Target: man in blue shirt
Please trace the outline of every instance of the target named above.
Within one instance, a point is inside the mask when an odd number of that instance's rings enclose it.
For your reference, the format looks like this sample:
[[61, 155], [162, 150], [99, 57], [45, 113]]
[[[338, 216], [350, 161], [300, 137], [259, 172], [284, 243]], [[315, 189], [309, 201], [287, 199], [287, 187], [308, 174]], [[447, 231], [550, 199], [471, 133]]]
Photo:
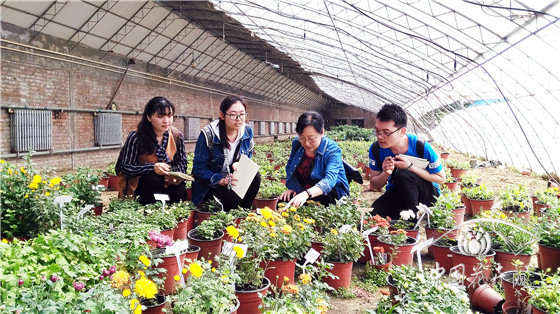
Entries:
[[[378, 113], [374, 130], [377, 136], [377, 141], [370, 146], [369, 153], [370, 161], [369, 166], [373, 171], [369, 178], [371, 186], [376, 189], [380, 189], [386, 185], [386, 192], [373, 203], [373, 214], [378, 214], [383, 217], [387, 216], [397, 220], [401, 211], [411, 209], [416, 212], [416, 205], [422, 203], [428, 206], [432, 205], [439, 193], [439, 184], [445, 182], [445, 172], [436, 153], [429, 144], [419, 141], [415, 135], [407, 133], [407, 114], [400, 106], [392, 104], [385, 104]], [[417, 168], [410, 160], [397, 156], [401, 154], [428, 159], [429, 165], [425, 168]]]

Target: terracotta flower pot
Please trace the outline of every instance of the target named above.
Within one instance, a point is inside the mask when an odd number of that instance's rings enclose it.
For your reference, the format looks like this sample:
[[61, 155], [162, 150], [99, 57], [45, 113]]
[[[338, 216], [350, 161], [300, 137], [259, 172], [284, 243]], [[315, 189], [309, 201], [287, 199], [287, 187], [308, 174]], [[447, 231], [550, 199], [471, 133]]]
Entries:
[[523, 254], [517, 255], [512, 253], [504, 252], [496, 249], [495, 261], [502, 266], [500, 273], [502, 273], [515, 270], [515, 266], [511, 264], [513, 260], [520, 260], [523, 266], [529, 266], [532, 255], [528, 254]]
[[107, 175], [109, 176], [108, 183], [108, 189], [111, 190], [115, 190], [118, 188], [118, 184], [120, 179], [120, 177], [115, 175]]
[[453, 211], [453, 217], [455, 224], [456, 227], [464, 222], [464, 219], [466, 208], [464, 205], [463, 207], [455, 208]]
[[102, 177], [99, 182], [99, 183], [97, 184], [102, 185], [107, 189], [108, 189], [109, 179], [109, 177]]
[[196, 256], [200, 250], [200, 248], [196, 246], [190, 246], [188, 250], [183, 253], [179, 256], [179, 265], [176, 256], [160, 256], [165, 252], [165, 248], [156, 249], [152, 250], [153, 256], [162, 259], [161, 263], [157, 265], [157, 268], [164, 268], [166, 271], [157, 275], [160, 279], [164, 279], [163, 288], [158, 291], [161, 295], [168, 295], [175, 292], [175, 288], [176, 282], [173, 278], [177, 275], [181, 276], [181, 271], [184, 266], [184, 259], [189, 252], [191, 256]]
[[187, 237], [190, 241], [191, 244], [195, 245], [200, 247], [200, 251], [198, 257], [199, 259], [203, 258], [206, 260], [212, 260], [212, 264], [215, 268], [218, 265], [214, 258], [221, 253], [222, 241], [224, 234], [222, 230], [218, 231], [218, 236], [213, 239], [209, 240], [205, 240], [196, 238], [196, 234], [197, 230], [195, 229], [188, 232]]
[[531, 304], [531, 308], [530, 309], [532, 314], [550, 314], [546, 311], [542, 310], [534, 305]]
[[457, 190], [457, 187], [458, 183], [456, 182], [444, 182], [446, 183], [442, 183], [450, 190], [453, 191], [453, 192]]
[[449, 158], [450, 153], [446, 152], [442, 152], [441, 154], [440, 152], [440, 158], [446, 160]]
[[500, 211], [504, 213], [507, 217], [514, 217], [522, 219], [527, 222], [529, 222], [530, 221], [531, 213], [532, 215], [531, 211], [523, 212], [518, 212], [508, 211], [501, 209]]
[[453, 256], [451, 250], [450, 251], [451, 246], [456, 245], [456, 241], [447, 240], [446, 242], [451, 242], [452, 245], [447, 245], [447, 244], [441, 242], [437, 242], [430, 246], [435, 262], [437, 262], [439, 266], [444, 268], [448, 273], [453, 266]]
[[146, 310], [141, 311], [144, 314], [158, 314], [163, 313], [163, 309], [165, 306], [167, 302], [166, 297], [163, 295], [157, 295], [155, 301], [152, 302], [155, 304], [151, 304], [145, 303], [149, 301], [150, 300], [144, 300], [140, 302], [147, 307]]
[[465, 215], [472, 216], [473, 216], [471, 203], [470, 200], [470, 199], [463, 195], [461, 195], [461, 202], [464, 204], [465, 208]]
[[491, 209], [493, 205], [495, 200], [494, 199], [488, 200], [480, 200], [470, 199], [470, 201], [472, 209], [472, 216], [474, 216], [478, 215], [482, 211], [490, 210]]
[[194, 212], [196, 212], [195, 220], [196, 226], [200, 225], [203, 221], [207, 219], [211, 216], [215, 214], [211, 212], [206, 212], [198, 209]]
[[[434, 240], [435, 241], [439, 239], [447, 230], [437, 229], [435, 228], [425, 227], [426, 236], [426, 240], [427, 239], [433, 238]], [[444, 239], [449, 239], [456, 240], [457, 236], [457, 232], [451, 232], [446, 235], [445, 238], [441, 238]], [[428, 249], [428, 255], [433, 258], [434, 257], [433, 252], [433, 246], [429, 246]]]
[[[364, 249], [363, 254], [358, 260], [358, 262], [362, 263], [366, 263], [371, 260], [371, 258], [370, 251], [368, 247], [367, 240], [364, 240]], [[378, 238], [379, 234], [372, 233], [368, 235], [372, 250], [373, 250], [373, 247], [378, 246], [380, 246], [380, 241], [379, 243]]]
[[265, 277], [268, 278], [271, 283], [271, 285], [279, 289], [284, 283], [284, 277], [287, 277], [290, 284], [295, 282], [295, 259], [288, 261], [269, 261], [271, 260], [261, 262], [259, 266], [265, 269]]
[[275, 198], [263, 199], [259, 198], [255, 198], [253, 202], [253, 207], [256, 209], [268, 207], [275, 210], [277, 208], [277, 204], [279, 199], [278, 197], [273, 197]]
[[502, 313], [505, 314], [510, 314], [527, 313], [527, 309], [525, 309], [516, 301], [507, 301], [502, 304]]
[[323, 251], [324, 245], [322, 242], [317, 242], [313, 241], [311, 247], [317, 251], [317, 252], [321, 253], [322, 249]]
[[454, 178], [458, 179], [467, 172], [467, 170], [461, 169], [450, 168], [451, 173]]
[[[404, 229], [406, 233], [406, 235], [415, 239], [419, 238], [418, 237], [419, 232], [420, 228], [412, 229], [413, 227], [409, 229]], [[398, 221], [396, 220], [391, 220], [390, 223], [389, 231], [395, 231], [400, 229], [392, 226]]]
[[189, 218], [177, 224], [177, 225], [174, 229], [173, 240], [185, 240], [186, 238], [187, 232], [187, 228], [189, 223], [189, 219], [191, 219], [191, 217], [189, 217]]
[[363, 171], [365, 171], [366, 167], [366, 164], [363, 162], [358, 162], [357, 167], [358, 168], [359, 168]]
[[[538, 273], [530, 272], [522, 272], [522, 274], [518, 274], [517, 271], [508, 271], [501, 274], [500, 277], [502, 281], [502, 285], [504, 289], [505, 299], [507, 301], [519, 302], [523, 304], [527, 304], [527, 301], [531, 298], [525, 288], [528, 287], [538, 287], [533, 283], [536, 281], [542, 280], [542, 278]], [[522, 276], [522, 279], [516, 279], [516, 276]], [[527, 274], [528, 278], [524, 278]]]
[[[475, 272], [479, 271], [482, 266], [477, 256], [465, 255], [460, 252], [457, 246], [450, 247], [451, 253], [452, 251], [453, 266], [456, 266], [462, 264], [464, 265], [465, 273], [465, 277], [474, 276]], [[495, 253], [494, 251], [490, 250], [485, 257], [486, 265], [484, 265], [485, 268], [483, 274], [485, 279], [489, 280], [491, 273], [490, 265], [492, 260], [494, 259]]]
[[548, 208], [550, 208], [550, 206], [549, 205], [538, 202], [535, 202], [533, 205], [533, 209], [534, 215], [538, 217], [542, 216], [542, 212]]
[[[416, 238], [408, 237], [407, 244], [396, 246], [384, 242], [383, 236], [381, 236], [377, 239], [380, 241], [380, 245], [384, 248], [385, 252], [393, 256], [393, 262], [392, 260], [393, 265], [411, 265], [413, 261], [413, 256], [411, 252], [412, 249], [417, 242]], [[396, 253], [393, 253], [393, 250], [396, 250]]]
[[159, 232], [163, 235], [165, 235], [171, 238], [172, 240], [174, 237], [174, 229], [166, 229], [168, 230], [163, 230]]
[[323, 278], [323, 281], [333, 288], [338, 289], [342, 287], [349, 288], [351, 281], [353, 262], [340, 263], [336, 262], [328, 262], [334, 264], [334, 267], [330, 271], [334, 275], [339, 278], [333, 278], [327, 277]]
[[187, 195], [186, 199], [187, 201], [191, 201], [192, 199], [192, 188], [188, 188], [186, 189], [187, 191]]
[[183, 268], [187, 268], [187, 272], [184, 277], [187, 278], [190, 274], [190, 270], [189, 272], [188, 267], [193, 261], [197, 260], [201, 249], [198, 246], [194, 245], [189, 245], [189, 249], [184, 253], [180, 255], [180, 259], [183, 265]]
[[239, 307], [237, 311], [238, 314], [248, 314], [261, 313], [259, 307], [262, 303], [261, 296], [265, 296], [271, 284], [267, 278], [264, 278], [262, 287], [258, 289], [254, 290], [245, 291], [236, 286], [235, 293], [238, 299], [239, 303]]
[[367, 262], [377, 270], [382, 270], [387, 273], [392, 265], [392, 261], [390, 259], [387, 263], [379, 265], [375, 264], [373, 264], [371, 260]]
[[544, 270], [550, 268], [553, 273], [560, 267], [560, 248], [557, 248], [545, 246], [539, 243], [540, 264], [540, 268]]
[[472, 307], [476, 309], [485, 313], [495, 313], [495, 309], [500, 309], [501, 305], [504, 301], [500, 294], [495, 291], [492, 287], [486, 284], [484, 284], [477, 287], [472, 294], [471, 303]]
[[92, 209], [94, 213], [95, 216], [98, 216], [102, 214], [103, 212], [103, 205], [101, 204], [99, 205], [98, 205]]

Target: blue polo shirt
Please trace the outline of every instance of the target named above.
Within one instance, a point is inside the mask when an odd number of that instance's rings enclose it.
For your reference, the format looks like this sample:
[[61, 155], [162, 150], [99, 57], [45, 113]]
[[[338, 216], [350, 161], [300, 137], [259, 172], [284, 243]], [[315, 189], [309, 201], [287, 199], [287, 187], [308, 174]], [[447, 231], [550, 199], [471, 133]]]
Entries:
[[[438, 155], [433, 149], [429, 143], [425, 141], [424, 150], [424, 154], [423, 158], [428, 160], [430, 162], [426, 168], [429, 173], [434, 174], [444, 170]], [[396, 155], [392, 152], [390, 148], [384, 148], [380, 147], [378, 160], [373, 154], [373, 143], [369, 149], [369, 160], [370, 158], [369, 167], [375, 171], [382, 171], [382, 164], [386, 157], [395, 157]], [[418, 157], [416, 146], [417, 142], [417, 136], [412, 134], [407, 133], [408, 141], [408, 150], [405, 155], [408, 155]], [[386, 190], [392, 189], [391, 175], [386, 186]], [[432, 182], [432, 183], [440, 193], [439, 183]]]

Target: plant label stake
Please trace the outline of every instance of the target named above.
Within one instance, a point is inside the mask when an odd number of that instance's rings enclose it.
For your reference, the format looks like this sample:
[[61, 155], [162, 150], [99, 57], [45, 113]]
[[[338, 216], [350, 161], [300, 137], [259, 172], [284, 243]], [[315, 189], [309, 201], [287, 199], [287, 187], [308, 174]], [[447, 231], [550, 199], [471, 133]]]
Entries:
[[374, 232], [378, 229], [378, 226], [375, 226], [363, 232], [363, 236], [365, 237], [367, 242], [371, 260], [373, 265], [375, 265], [374, 261], [374, 257], [372, 251], [371, 242], [370, 244], [369, 234], [373, 233]]
[[62, 230], [64, 228], [63, 223], [63, 209], [64, 205], [72, 200], [73, 196], [57, 196], [59, 197], [55, 197], [54, 202], [60, 205], [60, 224]]
[[181, 286], [183, 286], [184, 288], [185, 283], [182, 271], [180, 259], [179, 252], [177, 249], [175, 252], [176, 262], [177, 260], [177, 266], [179, 270]]
[[85, 205], [85, 207], [83, 209], [78, 212], [77, 217], [78, 221], [81, 218], [83, 218], [83, 215], [94, 207], [94, 205], [88, 204], [90, 205]]
[[162, 202], [162, 210], [165, 210], [165, 206], [167, 200], [168, 201], [170, 200], [169, 195], [165, 194], [162, 194], [154, 193], [154, 198]]
[[342, 226], [341, 227], [339, 231], [339, 233], [343, 234], [349, 232], [352, 228], [352, 226], [348, 224], [346, 224]]
[[222, 207], [222, 211], [224, 211], [224, 207], [221, 201], [214, 195], [213, 197], [220, 206]]
[[306, 254], [304, 257], [305, 261], [303, 265], [301, 266], [303, 270], [303, 273], [305, 273], [305, 266], [309, 263], [313, 263], [317, 260], [320, 255], [320, 253], [314, 249], [312, 247]]
[[364, 207], [356, 209], [361, 213], [360, 227], [360, 231], [363, 231], [363, 226], [364, 216], [366, 212], [370, 212], [374, 209], [372, 208], [362, 208]]
[[417, 257], [419, 270], [422, 272], [423, 272], [421, 256], [421, 251], [424, 247], [428, 247], [429, 246], [433, 243], [434, 239], [432, 238], [429, 239], [423, 242], [417, 244], [412, 248], [411, 253], [412, 254], [414, 254], [416, 251]]
[[420, 223], [424, 217], [425, 216], [427, 216], [428, 226], [429, 228], [430, 226], [430, 215], [433, 215], [433, 211], [429, 209], [426, 205], [422, 204], [419, 204], [419, 205], [415, 207], [418, 209], [418, 215], [420, 215], [414, 229], [416, 229], [418, 228]]

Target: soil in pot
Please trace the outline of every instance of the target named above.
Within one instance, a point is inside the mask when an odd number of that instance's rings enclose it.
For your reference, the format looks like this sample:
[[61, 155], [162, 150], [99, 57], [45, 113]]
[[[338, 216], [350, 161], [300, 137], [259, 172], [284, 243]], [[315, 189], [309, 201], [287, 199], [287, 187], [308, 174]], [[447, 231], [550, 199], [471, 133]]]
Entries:
[[163, 313], [163, 309], [167, 303], [166, 298], [166, 297], [162, 295], [158, 295], [157, 294], [156, 299], [152, 300], [148, 299], [149, 300], [142, 300], [141, 303], [147, 307], [146, 310], [141, 311], [144, 314], [158, 314]]
[[[415, 224], [411, 222], [408, 222], [407, 225], [410, 226], [405, 229], [406, 235], [415, 239], [419, 238], [418, 237], [419, 232], [420, 228], [418, 227], [415, 229], [414, 230]], [[397, 224], [397, 220], [391, 220], [390, 223], [389, 231], [395, 231], [401, 228], [398, 228], [393, 226], [396, 222]]]
[[[409, 237], [407, 239], [407, 243], [403, 245], [397, 246], [390, 244], [384, 242], [383, 238], [385, 237], [381, 236], [377, 239], [380, 241], [380, 245], [384, 248], [385, 252], [393, 256], [393, 265], [412, 265], [413, 260], [413, 256], [411, 252], [412, 248], [413, 248], [417, 241], [415, 238]], [[392, 253], [395, 248], [396, 253]]]

